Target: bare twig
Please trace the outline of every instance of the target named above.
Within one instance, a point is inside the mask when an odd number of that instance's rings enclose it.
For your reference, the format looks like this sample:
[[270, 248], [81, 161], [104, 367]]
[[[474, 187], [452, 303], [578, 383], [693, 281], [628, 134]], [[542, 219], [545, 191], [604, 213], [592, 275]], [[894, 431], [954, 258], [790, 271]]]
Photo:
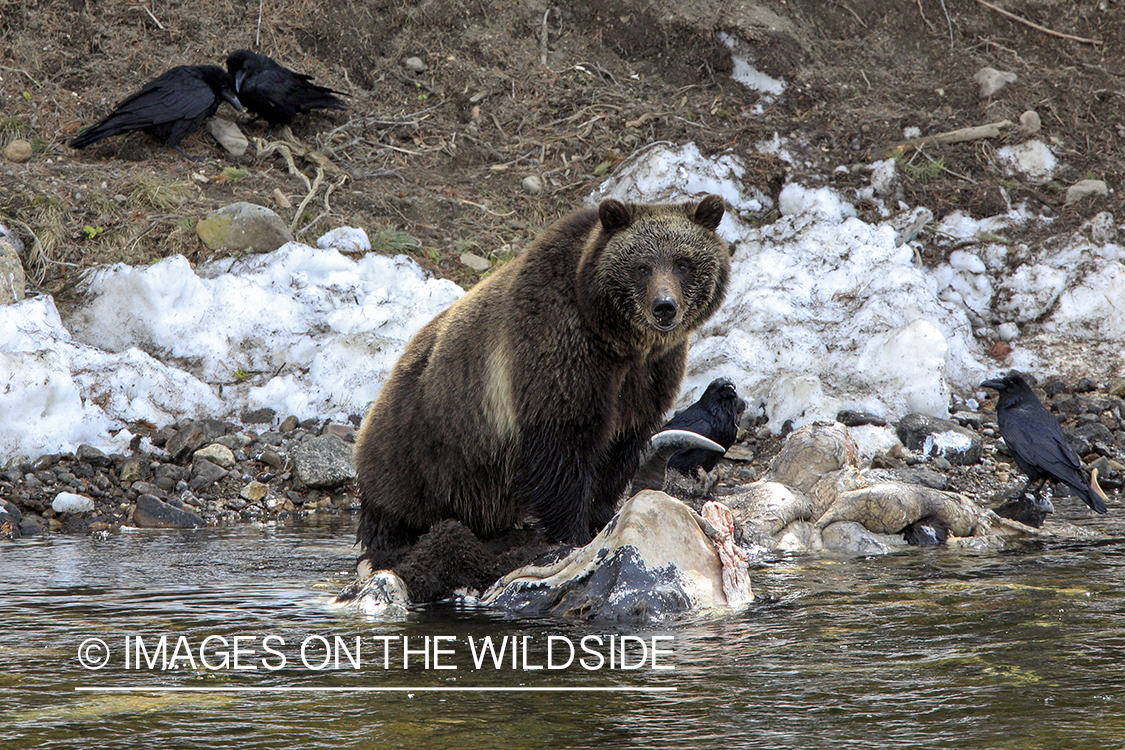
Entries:
[[264, 0], [260, 0], [255, 39], [255, 49], [260, 49], [260, 34], [263, 11]]
[[143, 4], [130, 5], [131, 9], [136, 10], [144, 10], [158, 27], [163, 31], [167, 31], [166, 27], [162, 24], [147, 6]]
[[1046, 34], [1086, 44], [1097, 45], [1101, 45], [1103, 41], [1094, 39], [1085, 38], [1072, 35], [1050, 29], [1037, 24], [983, 0], [975, 0], [980, 4], [994, 11], [1036, 30]]
[[904, 141], [893, 145], [884, 151], [887, 156], [897, 153], [904, 153], [931, 143], [942, 144], [953, 144], [968, 141], [999, 137], [1001, 130], [1012, 125], [1011, 121], [1005, 120], [998, 122], [948, 131], [929, 136]]
[[940, 0], [943, 11], [946, 18], [950, 36], [950, 45], [952, 50], [954, 46], [954, 35], [952, 23], [948, 10], [945, 4], [945, 0]]
[[546, 68], [547, 62], [549, 30], [548, 25], [550, 10], [549, 6], [544, 13], [541, 30], [540, 45], [540, 61], [542, 66]]

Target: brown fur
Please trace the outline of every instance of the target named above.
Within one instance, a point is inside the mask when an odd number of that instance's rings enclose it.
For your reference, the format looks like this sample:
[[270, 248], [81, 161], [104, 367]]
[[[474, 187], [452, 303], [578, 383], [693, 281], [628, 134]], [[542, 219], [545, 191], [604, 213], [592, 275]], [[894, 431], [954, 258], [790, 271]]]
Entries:
[[359, 431], [355, 455], [360, 488], [361, 516], [358, 538], [368, 557], [390, 562], [441, 519], [457, 519], [484, 540], [517, 525], [530, 513], [548, 539], [583, 545], [608, 521], [638, 462], [640, 452], [676, 397], [684, 374], [688, 336], [721, 304], [729, 274], [729, 253], [714, 231], [725, 210], [719, 197], [709, 196], [696, 205], [628, 205], [609, 199], [595, 209], [581, 209], [547, 228], [531, 246], [426, 325], [409, 344]]

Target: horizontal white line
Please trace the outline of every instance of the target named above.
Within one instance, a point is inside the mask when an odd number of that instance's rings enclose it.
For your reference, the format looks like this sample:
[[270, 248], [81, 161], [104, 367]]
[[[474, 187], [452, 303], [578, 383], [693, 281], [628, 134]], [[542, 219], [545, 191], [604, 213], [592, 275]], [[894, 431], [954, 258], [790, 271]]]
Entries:
[[221, 693], [280, 693], [303, 692], [309, 693], [328, 692], [528, 692], [644, 692], [654, 693], [678, 691], [676, 687], [512, 687], [403, 687], [399, 686], [385, 687], [361, 686], [351, 687], [164, 687], [128, 686], [124, 687], [106, 686], [74, 687], [75, 692], [133, 693], [138, 692]]

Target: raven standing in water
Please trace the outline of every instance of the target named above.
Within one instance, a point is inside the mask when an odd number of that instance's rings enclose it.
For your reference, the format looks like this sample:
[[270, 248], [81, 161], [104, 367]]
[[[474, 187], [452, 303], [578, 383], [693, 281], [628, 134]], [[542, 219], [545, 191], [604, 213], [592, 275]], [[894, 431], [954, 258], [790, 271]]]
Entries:
[[1105, 496], [1095, 482], [1093, 487], [1083, 472], [1080, 460], [1067, 441], [1058, 421], [1038, 400], [1022, 374], [1013, 371], [1002, 378], [987, 380], [981, 383], [981, 387], [995, 389], [999, 394], [996, 410], [1000, 432], [1016, 464], [1030, 478], [1021, 493], [1021, 498], [1034, 483], [1039, 483], [1033, 494], [1033, 504], [1040, 513], [1049, 512], [1050, 501], [1038, 497], [1045, 483], [1049, 480], [1064, 483], [1097, 513], [1106, 514]]
[[108, 137], [141, 130], [176, 148], [181, 154], [190, 159], [180, 147], [179, 142], [215, 113], [224, 100], [237, 109], [242, 109], [229, 74], [216, 65], [174, 67], [150, 82], [118, 104], [110, 114], [100, 122], [82, 132], [69, 143], [71, 147], [79, 149]]
[[267, 56], [243, 49], [238, 49], [228, 55], [226, 62], [227, 69], [234, 80], [235, 89], [241, 101], [249, 111], [268, 122], [271, 129], [276, 126], [289, 124], [296, 116], [318, 108], [345, 110], [348, 106], [335, 95], [343, 93], [312, 83], [311, 76], [290, 70]]

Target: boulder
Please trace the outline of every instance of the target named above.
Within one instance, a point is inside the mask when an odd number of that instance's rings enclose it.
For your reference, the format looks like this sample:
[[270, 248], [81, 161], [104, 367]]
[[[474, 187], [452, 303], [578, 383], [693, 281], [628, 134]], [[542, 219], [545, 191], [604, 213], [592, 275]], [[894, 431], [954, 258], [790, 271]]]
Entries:
[[906, 448], [929, 458], [941, 457], [956, 465], [967, 465], [979, 463], [983, 449], [983, 439], [980, 435], [949, 420], [913, 413], [902, 418], [896, 427], [898, 437]]
[[140, 495], [137, 499], [136, 508], [133, 514], [133, 525], [144, 528], [200, 528], [206, 525], [201, 517], [194, 513], [177, 508], [164, 502], [152, 495]]
[[352, 446], [336, 435], [329, 434], [320, 436], [299, 444], [290, 450], [289, 455], [293, 463], [295, 479], [309, 488], [336, 489], [355, 478], [355, 470], [352, 461]]
[[259, 253], [270, 253], [293, 239], [287, 224], [273, 211], [265, 207], [245, 202], [238, 202], [219, 209], [198, 223], [196, 227], [197, 234], [210, 249], [222, 249]]

